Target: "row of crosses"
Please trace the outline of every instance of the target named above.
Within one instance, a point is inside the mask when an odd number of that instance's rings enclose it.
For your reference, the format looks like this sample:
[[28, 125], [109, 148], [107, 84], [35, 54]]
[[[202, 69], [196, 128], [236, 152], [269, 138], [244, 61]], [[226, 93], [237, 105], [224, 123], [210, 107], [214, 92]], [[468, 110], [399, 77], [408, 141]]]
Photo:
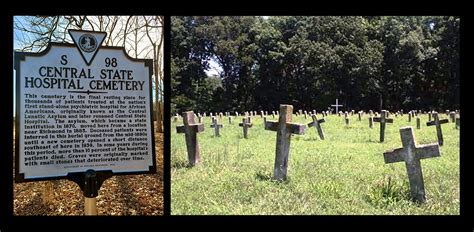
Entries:
[[[448, 122], [448, 119], [439, 120], [437, 113], [433, 114], [433, 121], [427, 122], [427, 126], [435, 125], [437, 127], [438, 143], [423, 145], [417, 145], [415, 139], [412, 127], [401, 127], [400, 132], [403, 147], [383, 153], [384, 157], [385, 163], [390, 163], [404, 161], [406, 165], [409, 180], [412, 199], [421, 203], [426, 201], [422, 171], [420, 161], [422, 159], [440, 156], [439, 146], [443, 144], [442, 134], [440, 124]], [[293, 109], [293, 105], [280, 105], [279, 116], [279, 121], [264, 121], [265, 130], [275, 131], [277, 133], [274, 172], [273, 178], [280, 181], [287, 180], [287, 172], [291, 138], [291, 134], [303, 135], [308, 127], [315, 127], [321, 139], [324, 140], [324, 135], [320, 124], [325, 122], [324, 119], [317, 119], [316, 115], [312, 115], [313, 122], [306, 125], [292, 122]], [[196, 134], [205, 130], [203, 124], [195, 123], [195, 116], [193, 111], [183, 112], [183, 119], [184, 125], [176, 127], [178, 133], [184, 133], [187, 147], [189, 164], [193, 166], [199, 163], [200, 158], [199, 153], [199, 147]], [[380, 141], [384, 142], [385, 123], [393, 123], [393, 119], [388, 118], [388, 112], [383, 109], [379, 117], [374, 117], [372, 121], [380, 122]], [[247, 138], [247, 129], [252, 126], [249, 117], [244, 117], [239, 125], [244, 129], [244, 137]], [[223, 126], [217, 123], [217, 119], [213, 118], [211, 127], [215, 129], [215, 136], [219, 136], [219, 129]]]

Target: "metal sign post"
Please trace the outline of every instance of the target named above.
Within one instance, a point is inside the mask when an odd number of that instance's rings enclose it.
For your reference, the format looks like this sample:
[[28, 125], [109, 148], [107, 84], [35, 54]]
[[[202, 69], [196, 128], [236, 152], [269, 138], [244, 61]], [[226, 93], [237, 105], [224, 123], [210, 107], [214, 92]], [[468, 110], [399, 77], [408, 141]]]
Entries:
[[68, 175], [68, 179], [78, 184], [82, 191], [85, 198], [84, 207], [85, 205], [85, 215], [98, 215], [96, 205], [96, 198], [98, 195], [98, 191], [102, 185], [105, 180], [113, 176], [113, 174], [111, 171], [107, 172], [97, 172], [91, 169], [85, 172], [77, 173], [71, 173]]

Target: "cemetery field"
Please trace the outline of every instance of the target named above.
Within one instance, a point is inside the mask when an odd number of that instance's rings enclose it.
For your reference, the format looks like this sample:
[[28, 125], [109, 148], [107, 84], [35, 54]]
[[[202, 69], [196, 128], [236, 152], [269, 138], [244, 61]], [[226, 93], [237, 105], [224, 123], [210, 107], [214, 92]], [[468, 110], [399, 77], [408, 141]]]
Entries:
[[[408, 123], [408, 115], [400, 116], [391, 115], [395, 122], [386, 125], [385, 142], [379, 143], [380, 123], [375, 123], [371, 130], [366, 113], [359, 122], [355, 113], [350, 119], [350, 126], [345, 125], [344, 116], [330, 115], [322, 125], [326, 140], [320, 139], [314, 127], [307, 128], [305, 135], [292, 135], [288, 165], [288, 180], [281, 182], [272, 180], [275, 158], [276, 132], [263, 129], [263, 119], [259, 116], [252, 118], [253, 127], [249, 129], [248, 139], [244, 139], [242, 129], [237, 123], [242, 122], [242, 117], [233, 118], [231, 125], [226, 116], [218, 120], [225, 126], [220, 130], [221, 137], [214, 137], [214, 130], [210, 126], [211, 120], [209, 116], [202, 119], [206, 129], [197, 135], [200, 148], [201, 162], [194, 167], [189, 168], [184, 134], [176, 134], [176, 125], [182, 125], [182, 119], [171, 123], [171, 215], [178, 215], [364, 215], [460, 215], [460, 133], [453, 123], [442, 124], [444, 143], [440, 148], [440, 157], [421, 159], [427, 202], [421, 205], [410, 201], [410, 190], [405, 163], [401, 162], [384, 164], [383, 152], [402, 147], [399, 129], [405, 126], [412, 126], [417, 144], [437, 143], [436, 127], [427, 127], [428, 114], [421, 115], [421, 129], [416, 129], [416, 118]], [[302, 116], [293, 116], [293, 121], [307, 124], [312, 121], [310, 116], [306, 119]], [[274, 118], [270, 115], [267, 120], [278, 120], [278, 115]], [[440, 119], [449, 117], [442, 113]]]
[[[155, 133], [156, 158], [157, 174], [113, 176], [104, 182], [98, 193], [97, 202], [97, 207], [98, 215], [163, 215], [163, 133]], [[57, 215], [84, 215], [84, 198], [82, 192], [77, 184], [68, 180], [55, 180], [51, 181], [43, 181], [23, 183], [14, 183], [13, 186], [14, 215], [42, 215], [46, 216]]]

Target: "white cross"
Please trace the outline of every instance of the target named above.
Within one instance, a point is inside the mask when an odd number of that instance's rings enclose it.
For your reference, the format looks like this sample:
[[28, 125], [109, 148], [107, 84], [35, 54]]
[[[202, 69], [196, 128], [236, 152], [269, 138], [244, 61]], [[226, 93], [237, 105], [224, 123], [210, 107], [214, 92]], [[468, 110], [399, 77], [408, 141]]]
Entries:
[[336, 99], [336, 104], [335, 105], [331, 105], [331, 106], [336, 107], [336, 114], [338, 114], [338, 108], [339, 106], [343, 106], [344, 105], [339, 105], [338, 103], [338, 99]]

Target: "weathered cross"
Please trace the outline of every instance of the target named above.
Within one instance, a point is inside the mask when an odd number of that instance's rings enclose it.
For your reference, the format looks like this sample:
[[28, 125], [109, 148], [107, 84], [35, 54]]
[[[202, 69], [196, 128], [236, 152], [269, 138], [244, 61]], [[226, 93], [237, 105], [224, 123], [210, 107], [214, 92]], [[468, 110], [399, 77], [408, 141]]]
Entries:
[[288, 163], [288, 159], [291, 139], [291, 134], [304, 134], [307, 125], [292, 123], [293, 105], [280, 105], [280, 114], [278, 122], [274, 121], [266, 121], [265, 126], [265, 130], [271, 130], [277, 132], [276, 145], [276, 154], [274, 170], [274, 179], [281, 180], [286, 180]]
[[380, 117], [374, 117], [373, 120], [375, 122], [380, 122], [380, 142], [384, 142], [385, 126], [386, 123], [393, 123], [393, 119], [389, 118], [386, 118], [387, 114], [387, 112], [386, 110], [382, 110], [381, 115]]
[[450, 113], [451, 122], [454, 123], [455, 121], [455, 117], [456, 113], [453, 111], [451, 112]]
[[337, 115], [339, 111], [338, 110], [339, 106], [343, 107], [342, 106], [344, 105], [339, 105], [338, 103], [338, 99], [336, 99], [336, 104], [334, 105], [330, 105], [336, 108], [336, 113]]
[[214, 133], [216, 137], [220, 137], [219, 129], [223, 127], [223, 125], [222, 124], [218, 124], [218, 122], [217, 118], [213, 117], [212, 120], [212, 124], [209, 126], [212, 128], [214, 128]]
[[249, 121], [248, 118], [244, 117], [243, 116], [241, 124], [240, 122], [239, 124], [240, 128], [241, 126], [244, 132], [244, 138], [247, 138], [248, 128], [252, 127], [252, 123], [247, 122]]
[[318, 120], [316, 114], [313, 114], [312, 116], [313, 122], [310, 123], [309, 122], [308, 127], [314, 127], [316, 128], [321, 139], [322, 140], [324, 140], [324, 134], [322, 128], [320, 124], [325, 122], [325, 118], [321, 119]]
[[431, 126], [435, 125], [436, 126], [438, 141], [439, 145], [442, 146], [444, 141], [443, 142], [443, 137], [442, 133], [441, 124], [448, 123], [449, 121], [450, 120], [446, 119], [439, 120], [438, 114], [439, 113], [435, 112], [431, 115], [433, 116], [433, 121], [430, 121], [426, 123], [427, 126]]
[[400, 132], [403, 148], [399, 148], [394, 150], [385, 152], [383, 153], [384, 157], [385, 163], [391, 163], [405, 161], [410, 186], [411, 194], [412, 199], [421, 203], [426, 202], [424, 185], [421, 165], [420, 160], [421, 159], [436, 157], [439, 157], [440, 155], [439, 145], [435, 143], [431, 144], [421, 145], [417, 145], [415, 139], [413, 132], [413, 128], [409, 126], [410, 127], [401, 127]]
[[204, 124], [196, 124], [193, 111], [188, 111], [183, 113], [183, 121], [184, 125], [176, 126], [177, 133], [185, 133], [185, 137], [188, 156], [189, 163], [192, 167], [200, 161], [199, 146], [197, 139], [197, 133], [204, 131]]

